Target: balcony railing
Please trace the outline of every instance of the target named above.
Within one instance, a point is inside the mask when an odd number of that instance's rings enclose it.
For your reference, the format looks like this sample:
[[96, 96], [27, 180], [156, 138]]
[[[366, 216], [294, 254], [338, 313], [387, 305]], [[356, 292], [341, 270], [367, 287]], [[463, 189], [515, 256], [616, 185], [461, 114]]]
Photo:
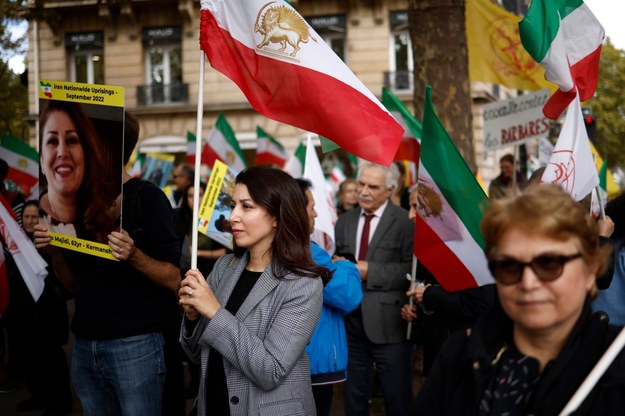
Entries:
[[171, 84], [163, 84], [141, 85], [137, 86], [137, 97], [139, 105], [176, 104], [183, 104], [188, 102], [188, 83], [177, 83]]
[[384, 84], [386, 88], [394, 92], [403, 92], [412, 91], [414, 87], [413, 75], [413, 71], [398, 71], [394, 72], [384, 72]]

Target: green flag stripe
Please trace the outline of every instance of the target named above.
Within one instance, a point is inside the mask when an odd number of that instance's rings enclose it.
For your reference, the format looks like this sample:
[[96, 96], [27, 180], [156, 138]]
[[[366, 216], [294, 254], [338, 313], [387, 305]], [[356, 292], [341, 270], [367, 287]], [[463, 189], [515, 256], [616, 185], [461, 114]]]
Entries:
[[34, 161], [38, 162], [38, 154], [36, 150], [31, 147], [27, 144], [5, 133], [2, 136], [0, 140], [0, 146]]
[[480, 247], [484, 248], [484, 240], [479, 229], [479, 225], [482, 217], [482, 210], [487, 201], [487, 197], [470, 170], [466, 162], [459, 152], [436, 115], [431, 98], [431, 86], [427, 86], [423, 120], [423, 138], [421, 144], [421, 162], [430, 175], [436, 182], [444, 197]]
[[599, 185], [602, 190], [607, 191], [607, 158], [605, 159], [601, 167], [598, 175], [599, 177]]
[[421, 140], [422, 134], [422, 126], [417, 120], [415, 116], [409, 112], [409, 111], [403, 103], [392, 92], [385, 88], [382, 88], [382, 104], [390, 111], [396, 111], [400, 113], [408, 127], [415, 137], [419, 140]]
[[583, 0], [566, 0], [564, 1], [560, 0], [555, 3], [560, 3], [559, 8], [560, 13], [560, 17], [562, 20], [575, 10], [584, 4]]
[[531, 5], [524, 19], [519, 24], [519, 33], [522, 44], [529, 54], [538, 62], [541, 63], [549, 51], [552, 43], [560, 29], [560, 21], [558, 11], [558, 1], [550, 0], [535, 0]]
[[279, 148], [283, 150], [284, 150], [284, 146], [279, 142], [274, 137], [270, 135], [260, 127], [258, 125], [257, 128], [257, 136], [258, 138], [262, 137], [266, 138], [272, 143]]

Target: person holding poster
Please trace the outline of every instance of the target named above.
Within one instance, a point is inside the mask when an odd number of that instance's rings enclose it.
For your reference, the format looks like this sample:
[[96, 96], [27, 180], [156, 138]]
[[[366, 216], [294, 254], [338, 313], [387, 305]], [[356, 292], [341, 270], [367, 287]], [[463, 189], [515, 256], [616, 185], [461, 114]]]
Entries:
[[114, 200], [115, 189], [103, 173], [107, 171], [106, 154], [92, 122], [84, 113], [80, 104], [66, 101], [45, 100], [40, 115], [40, 186], [42, 190], [40, 199], [41, 213], [41, 222], [48, 230], [72, 237], [77, 237], [106, 244], [108, 234], [113, 228], [113, 219], [109, 212]]
[[[152, 183], [133, 178], [125, 171], [121, 203], [110, 205], [113, 218], [120, 221], [121, 229], [108, 233], [106, 242], [116, 261], [82, 252], [50, 246], [51, 235], [42, 223], [35, 227], [35, 243], [38, 249], [48, 251], [55, 271], [66, 287], [73, 287], [75, 310], [71, 326], [74, 336], [71, 369], [71, 376], [85, 416], [122, 415], [151, 416], [174, 413], [164, 410], [163, 397], [167, 392], [165, 375], [168, 371], [166, 354], [171, 345], [171, 338], [167, 338], [166, 331], [179, 314], [175, 293], [180, 283], [180, 248], [174, 229], [172, 208], [165, 194]], [[118, 168], [125, 166], [138, 140], [139, 126], [137, 119], [126, 112], [124, 123], [124, 159]]]
[[207, 279], [196, 269], [189, 270], [178, 291], [179, 301], [185, 312], [180, 339], [183, 348], [194, 362], [200, 362], [202, 371], [197, 401], [197, 416], [229, 414], [233, 416], [273, 414], [315, 415], [315, 404], [311, 388], [310, 367], [305, 349], [317, 324], [321, 312], [323, 283], [332, 278], [329, 270], [314, 263], [310, 251], [310, 225], [304, 196], [295, 180], [286, 172], [271, 168], [253, 167], [238, 173], [232, 201], [231, 223], [234, 237], [234, 253], [221, 257]]

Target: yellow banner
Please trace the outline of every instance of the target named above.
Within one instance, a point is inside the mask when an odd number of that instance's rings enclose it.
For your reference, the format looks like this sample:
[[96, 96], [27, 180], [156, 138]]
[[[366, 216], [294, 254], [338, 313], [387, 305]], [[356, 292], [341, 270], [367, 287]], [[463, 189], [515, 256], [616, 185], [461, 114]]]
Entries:
[[522, 90], [536, 90], [548, 88], [553, 92], [558, 87], [544, 79], [544, 70], [525, 50], [520, 40], [518, 28], [519, 17], [505, 10], [494, 4], [489, 0], [466, 0], [466, 25], [469, 67], [469, 77], [471, 81], [478, 81], [498, 84], [511, 88]]
[[198, 231], [204, 234], [207, 234], [209, 224], [220, 192], [222, 187], [222, 184], [228, 168], [226, 164], [218, 160], [216, 160], [214, 164], [204, 196], [200, 206], [198, 215], [199, 221], [199, 226]]
[[39, 99], [50, 99], [64, 101], [119, 107], [124, 107], [124, 88], [116, 86], [76, 83], [60, 81], [40, 80], [39, 87]]
[[92, 255], [115, 261], [120, 261], [113, 256], [109, 245], [86, 240], [52, 232], [49, 232], [51, 238], [50, 245], [59, 247]]

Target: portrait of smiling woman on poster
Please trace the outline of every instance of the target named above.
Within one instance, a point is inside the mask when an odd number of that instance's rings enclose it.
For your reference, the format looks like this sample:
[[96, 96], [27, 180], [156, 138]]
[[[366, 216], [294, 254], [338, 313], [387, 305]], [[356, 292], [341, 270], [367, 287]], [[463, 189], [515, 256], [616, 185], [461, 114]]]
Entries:
[[51, 100], [44, 100], [40, 113], [40, 197], [41, 215], [40, 222], [50, 231], [69, 236], [105, 243], [107, 234], [113, 229], [114, 222], [109, 212], [119, 191], [109, 179], [105, 149], [90, 118], [86, 116], [80, 104], [71, 102]]

